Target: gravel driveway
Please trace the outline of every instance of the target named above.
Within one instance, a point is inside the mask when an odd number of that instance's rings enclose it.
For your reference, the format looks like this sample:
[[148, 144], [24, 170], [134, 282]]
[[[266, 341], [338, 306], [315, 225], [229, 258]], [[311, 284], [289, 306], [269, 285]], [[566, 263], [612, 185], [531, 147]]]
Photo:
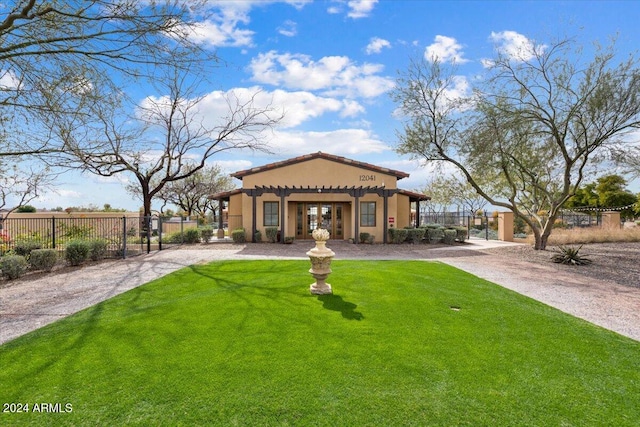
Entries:
[[[508, 250], [513, 244], [474, 240], [463, 246], [401, 245], [355, 245], [342, 242], [330, 242], [329, 246], [336, 252], [336, 259], [421, 259], [441, 261], [520, 293], [598, 325], [640, 341], [640, 288], [623, 285], [582, 275], [564, 266], [531, 262], [510, 256]], [[49, 274], [0, 283], [0, 344], [188, 265], [226, 259], [251, 259], [294, 258], [307, 259], [305, 253], [314, 245], [310, 242], [296, 242], [292, 245], [248, 244], [240, 245], [225, 243], [166, 250], [123, 260], [111, 260], [79, 268], [68, 268]], [[502, 255], [500, 248], [508, 249]], [[633, 258], [638, 259], [639, 252]]]

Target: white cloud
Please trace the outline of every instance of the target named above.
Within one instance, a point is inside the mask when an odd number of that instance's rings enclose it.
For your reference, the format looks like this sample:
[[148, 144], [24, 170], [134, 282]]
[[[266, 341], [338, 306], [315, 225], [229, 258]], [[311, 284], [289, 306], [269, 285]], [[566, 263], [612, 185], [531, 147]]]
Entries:
[[279, 28], [278, 26], [278, 32], [282, 35], [286, 36], [287, 37], [292, 37], [296, 35], [297, 35], [297, 26], [296, 22], [290, 20], [286, 20]]
[[371, 131], [362, 129], [339, 129], [334, 131], [320, 132], [276, 132], [270, 147], [276, 152], [288, 156], [294, 156], [321, 151], [337, 155], [350, 156], [371, 153], [381, 153], [391, 148], [375, 137]]
[[347, 14], [348, 17], [355, 19], [363, 18], [369, 16], [369, 15], [378, 1], [379, 0], [351, 0], [347, 2], [349, 8], [349, 12]]
[[332, 14], [339, 14], [344, 12], [346, 5], [347, 12], [347, 16], [353, 19], [368, 17], [378, 1], [379, 0], [332, 0], [333, 4], [327, 8], [327, 13]]
[[15, 73], [9, 70], [0, 70], [0, 88], [5, 89], [17, 89], [20, 83], [20, 81], [15, 74]]
[[[211, 12], [211, 17], [203, 21], [196, 22], [184, 27], [185, 34], [195, 42], [215, 47], [248, 47], [253, 46], [254, 31], [241, 27], [250, 24], [250, 18], [249, 13], [253, 7], [264, 7], [278, 0], [239, 0], [235, 1], [221, 0], [212, 0], [207, 3]], [[285, 0], [284, 2], [299, 10], [313, 0]], [[285, 26], [280, 30], [283, 35], [289, 36], [293, 30], [295, 34], [295, 24], [292, 28]]]
[[461, 64], [469, 61], [467, 59], [463, 58], [462, 45], [457, 42], [455, 38], [439, 35], [434, 38], [434, 43], [428, 46], [425, 50], [424, 56], [426, 60], [431, 61], [437, 60], [441, 62], [453, 62]]
[[279, 54], [275, 50], [259, 55], [252, 60], [249, 66], [254, 81], [275, 86], [283, 86], [290, 89], [298, 89], [312, 91], [322, 91], [331, 96], [363, 97], [368, 98], [378, 96], [389, 91], [394, 85], [393, 80], [376, 75], [384, 70], [381, 64], [370, 64], [358, 65], [353, 63], [347, 56], [332, 56], [324, 57], [317, 61], [313, 61], [309, 55], [283, 53]]
[[[514, 31], [505, 31], [501, 32], [492, 32], [489, 38], [495, 45], [496, 51], [511, 60], [520, 61], [527, 61], [533, 58], [535, 55], [543, 52], [546, 46], [544, 45], [537, 45], [525, 36]], [[485, 67], [489, 66], [493, 63], [489, 60], [484, 59], [482, 62]]]
[[373, 37], [375, 38], [371, 38], [369, 44], [366, 46], [365, 51], [368, 55], [381, 52], [383, 48], [391, 48], [391, 43], [387, 40], [377, 37]]

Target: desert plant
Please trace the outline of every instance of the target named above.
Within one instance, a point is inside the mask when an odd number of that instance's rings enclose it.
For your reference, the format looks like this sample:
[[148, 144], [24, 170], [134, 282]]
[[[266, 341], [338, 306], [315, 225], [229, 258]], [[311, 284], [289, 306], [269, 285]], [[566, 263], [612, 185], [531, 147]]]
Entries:
[[37, 270], [51, 271], [57, 262], [58, 260], [58, 252], [54, 249], [36, 249], [31, 252], [29, 259], [29, 263], [32, 269]]
[[286, 244], [292, 244], [295, 239], [295, 237], [293, 236], [286, 236], [284, 242]]
[[552, 261], [556, 263], [566, 264], [573, 265], [586, 265], [591, 264], [591, 260], [579, 254], [579, 252], [582, 247], [581, 244], [578, 248], [574, 247], [560, 246], [556, 251], [557, 253], [552, 256]]
[[214, 232], [213, 228], [211, 227], [205, 227], [200, 229], [200, 233], [202, 241], [202, 242], [207, 243], [210, 241], [213, 236]]
[[16, 255], [24, 256], [28, 260], [30, 253], [34, 250], [42, 248], [42, 244], [38, 242], [32, 241], [20, 241], [15, 244], [14, 251]]
[[359, 242], [362, 243], [368, 243], [368, 241], [371, 235], [367, 232], [363, 232], [359, 233]]
[[444, 243], [448, 245], [452, 245], [456, 243], [455, 242], [457, 235], [457, 231], [453, 229], [446, 229], [442, 232], [444, 233], [443, 235]]
[[244, 243], [246, 242], [245, 229], [243, 228], [239, 228], [232, 231], [232, 239], [234, 243]]
[[190, 228], [186, 230], [185, 230], [183, 234], [184, 234], [184, 243], [190, 244], [199, 243], [200, 241], [200, 233], [198, 229], [196, 228]]
[[408, 232], [407, 240], [411, 243], [415, 244], [417, 243], [421, 243], [425, 235], [426, 231], [426, 229], [422, 228], [412, 228], [407, 230]]
[[87, 241], [81, 240], [75, 240], [68, 243], [65, 249], [65, 258], [69, 263], [70, 265], [75, 266], [81, 265], [88, 258], [90, 250], [90, 245]]
[[277, 227], [266, 227], [265, 229], [265, 233], [267, 241], [271, 243], [275, 243], [277, 241], [278, 229]]
[[87, 242], [89, 246], [89, 256], [93, 261], [97, 261], [105, 258], [107, 251], [108, 242], [103, 239], [95, 239]]
[[255, 240], [257, 243], [261, 243], [262, 241], [262, 234], [260, 230], [257, 230], [254, 235], [255, 236]]
[[427, 235], [429, 243], [433, 244], [442, 242], [444, 238], [444, 229], [442, 228], [429, 228], [431, 227], [427, 228]]
[[452, 227], [454, 228], [452, 229], [456, 231], [456, 240], [461, 243], [464, 243], [467, 237], [467, 233], [468, 233], [467, 229], [464, 227]]
[[6, 255], [0, 258], [0, 270], [2, 270], [2, 275], [8, 279], [11, 280], [21, 277], [26, 271], [27, 267], [27, 262], [25, 257], [21, 255]]

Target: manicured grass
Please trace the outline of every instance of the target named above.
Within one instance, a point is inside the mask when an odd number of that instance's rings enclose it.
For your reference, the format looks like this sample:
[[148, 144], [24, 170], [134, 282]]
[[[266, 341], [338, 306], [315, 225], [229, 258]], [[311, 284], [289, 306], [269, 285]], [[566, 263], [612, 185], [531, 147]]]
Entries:
[[245, 261], [223, 262], [184, 269], [6, 344], [0, 347], [0, 403], [11, 403], [48, 403], [72, 404], [72, 413], [1, 413], [0, 425], [243, 425], [386, 426], [395, 425], [510, 425], [537, 426], [636, 425], [640, 417], [640, 344], [440, 263], [383, 261], [369, 262], [336, 260], [329, 280], [336, 293], [332, 296], [311, 296], [307, 288], [312, 281], [306, 261]]

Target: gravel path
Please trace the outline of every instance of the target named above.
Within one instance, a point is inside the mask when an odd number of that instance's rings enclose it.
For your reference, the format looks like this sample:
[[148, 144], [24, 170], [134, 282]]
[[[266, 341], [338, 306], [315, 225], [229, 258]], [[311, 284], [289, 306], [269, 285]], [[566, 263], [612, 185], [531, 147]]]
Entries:
[[[640, 341], [640, 287], [626, 286], [610, 281], [587, 276], [570, 267], [523, 259], [520, 246], [504, 243], [475, 240], [464, 246], [396, 245], [354, 245], [341, 242], [332, 242], [328, 245], [337, 253], [336, 258], [349, 259], [421, 259], [441, 261], [520, 293], [598, 325]], [[27, 277], [9, 282], [0, 282], [0, 344], [188, 265], [226, 259], [262, 259], [293, 258], [306, 259], [305, 252], [313, 246], [310, 242], [297, 242], [291, 245], [250, 244], [246, 245], [220, 244], [166, 250], [123, 260], [111, 260], [80, 268], [67, 268], [51, 274]], [[634, 264], [640, 254], [640, 244], [632, 254]]]

